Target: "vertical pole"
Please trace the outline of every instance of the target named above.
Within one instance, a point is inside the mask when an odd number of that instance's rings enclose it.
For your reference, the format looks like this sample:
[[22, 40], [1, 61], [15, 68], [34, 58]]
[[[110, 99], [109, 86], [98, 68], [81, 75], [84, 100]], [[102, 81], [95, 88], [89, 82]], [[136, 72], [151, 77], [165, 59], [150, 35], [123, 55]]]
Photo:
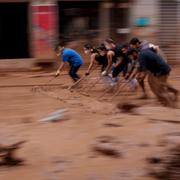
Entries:
[[100, 14], [99, 18], [100, 26], [100, 39], [104, 39], [110, 36], [110, 9], [111, 9], [113, 5], [112, 3], [107, 1], [108, 2], [101, 2], [100, 5], [99, 9], [101, 10], [99, 10]]

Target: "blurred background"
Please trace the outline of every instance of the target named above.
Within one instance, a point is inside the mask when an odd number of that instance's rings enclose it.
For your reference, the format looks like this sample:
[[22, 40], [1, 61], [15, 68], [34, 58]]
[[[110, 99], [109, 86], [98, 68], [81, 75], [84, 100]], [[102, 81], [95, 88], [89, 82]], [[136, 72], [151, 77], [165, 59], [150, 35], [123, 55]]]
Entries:
[[160, 46], [165, 52], [169, 62], [178, 62], [180, 55], [179, 49], [180, 47], [180, 0], [95, 0], [13, 0], [0, 0], [0, 68], [23, 68], [40, 64], [53, 64], [55, 57], [53, 50], [54, 50], [54, 46], [59, 40], [65, 40], [70, 44], [67, 46], [74, 48], [78, 51], [83, 54], [82, 50], [83, 44], [88, 42], [95, 45], [100, 43], [106, 38], [111, 37], [118, 43], [128, 42], [130, 38], [135, 36], [142, 40], [146, 39]]
[[[113, 180], [153, 180], [157, 179], [170, 180], [180, 180], [180, 101], [177, 108], [170, 108], [161, 106], [151, 92], [146, 80], [145, 81], [149, 98], [144, 100], [139, 98], [142, 93], [141, 88], [133, 91], [128, 82], [120, 78], [117, 88], [99, 76], [99, 69], [94, 67], [90, 76], [82, 76], [80, 83], [76, 86], [72, 86], [72, 82], [67, 72], [63, 72], [58, 78], [53, 78], [60, 60], [54, 53], [54, 46], [60, 39], [68, 42], [67, 46], [76, 50], [82, 55], [87, 65], [90, 59], [83, 51], [84, 44], [91, 43], [96, 46], [109, 37], [119, 44], [127, 42], [133, 37], [137, 37], [141, 40], [147, 40], [159, 46], [166, 54], [169, 63], [174, 66], [169, 79], [173, 86], [180, 90], [180, 70], [179, 66], [180, 58], [180, 0], [0, 0], [0, 111], [0, 180]], [[74, 87], [71, 92], [68, 87]], [[80, 70], [80, 75], [85, 72]], [[87, 67], [83, 65], [84, 71]], [[13, 152], [19, 148], [18, 152]]]

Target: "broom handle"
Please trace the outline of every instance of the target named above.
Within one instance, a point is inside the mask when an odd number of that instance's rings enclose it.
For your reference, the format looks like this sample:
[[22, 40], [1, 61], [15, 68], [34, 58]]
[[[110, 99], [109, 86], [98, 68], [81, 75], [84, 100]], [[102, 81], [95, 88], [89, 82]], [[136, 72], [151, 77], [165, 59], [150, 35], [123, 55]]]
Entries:
[[[70, 90], [78, 84], [87, 77], [89, 76], [83, 75], [81, 78], [68, 88], [68, 90]], [[93, 72], [96, 68], [97, 70], [98, 65], [92, 70]]]
[[129, 83], [129, 81], [127, 81], [126, 83], [125, 81], [125, 84], [124, 84], [118, 88], [120, 89], [118, 90], [117, 91], [112, 97], [111, 100], [112, 100], [119, 94], [122, 89], [126, 87]]
[[85, 79], [86, 75], [82, 76], [81, 78], [68, 88], [68, 90], [70, 90], [77, 85], [83, 80]]

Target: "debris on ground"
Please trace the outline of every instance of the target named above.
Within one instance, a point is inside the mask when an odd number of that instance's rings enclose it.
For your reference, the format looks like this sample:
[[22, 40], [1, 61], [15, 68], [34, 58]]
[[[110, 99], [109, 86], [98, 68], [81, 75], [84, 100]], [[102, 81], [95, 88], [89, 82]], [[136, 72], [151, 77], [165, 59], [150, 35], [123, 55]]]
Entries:
[[150, 118], [148, 119], [154, 122], [162, 122], [167, 123], [180, 124], [180, 121], [176, 120], [162, 119]]
[[44, 118], [39, 120], [39, 122], [56, 122], [63, 119], [65, 114], [66, 111], [67, 113], [67, 109], [61, 109], [59, 110], [58, 110], [49, 114], [48, 116]]
[[104, 126], [111, 127], [122, 127], [122, 125], [114, 123], [105, 123]]
[[98, 144], [100, 145], [96, 145], [93, 147], [93, 151], [94, 151], [101, 154], [108, 156], [110, 156], [115, 158], [119, 158], [121, 155], [121, 153], [119, 151], [109, 144]]
[[115, 142], [115, 138], [112, 136], [99, 136], [101, 137], [97, 137], [98, 142], [103, 143], [112, 143], [113, 142], [114, 143]]
[[176, 146], [170, 149], [164, 157], [152, 157], [148, 159], [147, 159], [149, 164], [152, 165], [151, 170], [150, 168], [149, 174], [154, 177], [161, 180], [161, 179], [163, 180], [167, 179], [168, 180], [176, 180], [180, 179], [180, 145], [176, 145]]
[[15, 151], [19, 149], [24, 142], [25, 144], [25, 141], [21, 141], [19, 142], [8, 146], [0, 145], [0, 166], [15, 166], [22, 165], [22, 164], [24, 161], [25, 160], [15, 157]]
[[162, 162], [162, 159], [158, 157], [150, 157], [152, 158], [147, 158], [147, 161], [151, 164], [157, 164]]
[[129, 112], [129, 113], [133, 112], [135, 108], [140, 107], [138, 105], [126, 102], [127, 103], [121, 103], [117, 104], [117, 108], [119, 109], [123, 112]]
[[121, 152], [120, 154], [119, 150], [116, 145], [117, 145], [118, 141], [115, 140], [114, 137], [108, 136], [102, 136], [97, 138], [98, 140], [98, 142], [94, 145], [92, 149], [93, 149], [93, 151], [99, 154], [100, 154], [116, 158], [120, 158], [121, 156]]

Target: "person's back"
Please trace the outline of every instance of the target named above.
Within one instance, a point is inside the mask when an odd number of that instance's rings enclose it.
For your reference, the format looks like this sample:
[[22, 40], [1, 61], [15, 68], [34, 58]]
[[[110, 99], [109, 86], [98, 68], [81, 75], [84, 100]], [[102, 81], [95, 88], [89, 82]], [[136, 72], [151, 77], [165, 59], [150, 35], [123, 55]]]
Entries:
[[171, 70], [170, 66], [165, 62], [164, 62], [162, 58], [155, 53], [149, 49], [142, 50], [140, 53], [135, 49], [129, 49], [128, 54], [129, 57], [135, 60], [139, 60], [139, 67], [138, 78], [140, 81], [145, 79], [146, 75], [148, 75], [148, 82], [150, 87], [152, 91], [157, 97], [161, 103], [163, 103], [166, 107], [167, 105], [173, 107], [174, 107], [174, 101], [175, 103], [178, 99], [178, 91], [167, 82], [169, 75], [169, 73]]
[[95, 58], [95, 59], [98, 63], [100, 65], [104, 64], [108, 64], [107, 55], [102, 55], [104, 56], [100, 55], [97, 55]]
[[167, 62], [167, 58], [163, 51], [159, 48], [160, 47], [156, 45], [151, 43], [150, 42], [146, 40], [141, 41], [137, 38], [135, 37], [131, 39], [129, 43], [132, 49], [133, 48], [134, 48], [140, 51], [147, 49], [149, 49], [156, 53], [166, 62]]
[[64, 48], [63, 52], [62, 53], [62, 58], [64, 62], [69, 62], [69, 64], [75, 66], [79, 66], [83, 64], [83, 62], [82, 58], [75, 50], [68, 48]]
[[117, 59], [118, 58], [122, 56], [121, 47], [120, 45], [116, 45], [114, 49], [112, 51], [114, 52], [113, 63], [116, 63]]
[[140, 64], [140, 69], [141, 71], [146, 70], [147, 70], [154, 74], [155, 75], [164, 75], [169, 73], [171, 69], [169, 65], [165, 62], [164, 61], [162, 58], [155, 53], [149, 49], [145, 49], [140, 52], [139, 60]]

